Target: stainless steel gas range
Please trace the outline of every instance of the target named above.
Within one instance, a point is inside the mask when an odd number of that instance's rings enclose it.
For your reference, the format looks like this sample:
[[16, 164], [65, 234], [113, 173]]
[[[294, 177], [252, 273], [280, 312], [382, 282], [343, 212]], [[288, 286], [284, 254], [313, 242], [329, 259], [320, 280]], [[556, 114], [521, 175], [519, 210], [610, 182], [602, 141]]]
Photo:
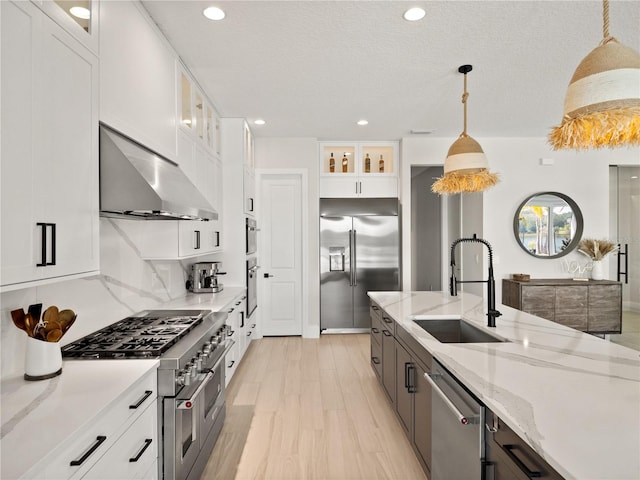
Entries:
[[165, 480], [192, 480], [199, 479], [221, 430], [225, 416], [225, 355], [233, 344], [233, 340], [227, 339], [226, 312], [167, 310], [155, 310], [128, 317], [63, 347], [62, 351], [63, 357], [80, 359], [159, 358], [158, 381], [159, 423], [162, 446], [159, 451], [159, 476]]

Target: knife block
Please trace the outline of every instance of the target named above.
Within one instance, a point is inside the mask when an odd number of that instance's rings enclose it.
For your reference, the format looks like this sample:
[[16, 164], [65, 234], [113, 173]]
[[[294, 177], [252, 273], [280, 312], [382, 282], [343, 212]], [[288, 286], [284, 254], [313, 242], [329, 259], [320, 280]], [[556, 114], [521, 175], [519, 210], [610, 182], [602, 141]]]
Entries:
[[28, 337], [27, 342], [24, 379], [31, 381], [42, 380], [51, 378], [61, 374], [62, 370], [62, 361], [61, 348], [59, 342], [51, 342], [43, 341]]

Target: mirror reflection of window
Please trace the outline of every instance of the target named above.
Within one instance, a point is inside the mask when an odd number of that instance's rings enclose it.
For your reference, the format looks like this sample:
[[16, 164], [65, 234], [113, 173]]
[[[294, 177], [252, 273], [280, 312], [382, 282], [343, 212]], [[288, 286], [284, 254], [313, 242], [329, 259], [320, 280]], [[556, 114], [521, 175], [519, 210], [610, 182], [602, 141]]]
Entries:
[[553, 258], [563, 256], [573, 249], [579, 241], [582, 230], [582, 217], [578, 207], [568, 196], [554, 192], [542, 192], [534, 195], [525, 200], [518, 209], [514, 221], [514, 233], [521, 247], [531, 255], [543, 258]]
[[90, 33], [91, 4], [90, 0], [54, 0], [56, 4], [62, 8], [67, 14], [71, 18], [87, 32]]

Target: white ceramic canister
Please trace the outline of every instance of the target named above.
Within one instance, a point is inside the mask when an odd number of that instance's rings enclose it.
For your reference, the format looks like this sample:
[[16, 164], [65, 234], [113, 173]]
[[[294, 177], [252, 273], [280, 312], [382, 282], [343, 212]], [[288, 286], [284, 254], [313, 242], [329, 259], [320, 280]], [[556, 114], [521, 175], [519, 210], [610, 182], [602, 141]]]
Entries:
[[41, 380], [53, 377], [59, 375], [62, 371], [62, 360], [61, 347], [59, 342], [49, 342], [28, 337], [27, 342], [25, 365], [25, 373], [24, 378], [27, 380]]
[[600, 261], [594, 260], [592, 264], [591, 277], [591, 279], [596, 280], [603, 280], [604, 276], [602, 261]]

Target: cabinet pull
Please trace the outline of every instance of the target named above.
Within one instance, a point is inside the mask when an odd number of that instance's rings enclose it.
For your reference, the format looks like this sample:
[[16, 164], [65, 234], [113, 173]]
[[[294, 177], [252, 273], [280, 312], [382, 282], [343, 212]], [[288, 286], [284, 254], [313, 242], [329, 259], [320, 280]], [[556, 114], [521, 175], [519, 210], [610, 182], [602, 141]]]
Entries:
[[414, 385], [412, 371], [415, 371], [415, 368], [411, 362], [405, 362], [405, 387], [408, 393], [415, 393], [416, 389]]
[[235, 360], [232, 360], [229, 364], [228, 366], [227, 364], [227, 368], [231, 368], [235, 363]]
[[390, 337], [392, 336], [390, 332], [387, 330], [382, 330], [382, 332], [385, 336]]
[[384, 316], [382, 317], [384, 322], [388, 324], [391, 324], [393, 321], [388, 317]]
[[152, 439], [145, 439], [144, 445], [143, 446], [136, 456], [129, 459], [129, 462], [137, 462], [143, 454], [151, 444], [152, 443]]
[[216, 247], [220, 247], [220, 233], [219, 231], [215, 231], [214, 234], [214, 246]]
[[232, 337], [235, 333], [235, 331], [233, 330], [229, 330], [228, 335], [230, 337]]
[[375, 328], [377, 327], [372, 327], [372, 329], [371, 329], [374, 334], [378, 334], [380, 332], [379, 329]]
[[194, 237], [195, 243], [194, 250], [200, 249], [200, 230], [194, 230], [195, 238]]
[[372, 362], [377, 365], [380, 364], [380, 359], [379, 361], [378, 357], [372, 357]]
[[[41, 227], [41, 262], [36, 264], [37, 267], [42, 267], [47, 266], [56, 265], [56, 223], [48, 223], [38, 222], [36, 226]], [[47, 228], [50, 228], [52, 236], [51, 239], [51, 261], [47, 263]]]
[[253, 198], [249, 198], [249, 211], [252, 212], [254, 211], [254, 200]]
[[70, 462], [70, 466], [78, 466], [85, 462], [89, 456], [91, 456], [102, 443], [106, 440], [107, 436], [97, 436], [94, 443], [81, 458], [77, 460], [73, 460]]
[[374, 304], [371, 308], [375, 311], [379, 311], [379, 307], [375, 305]]
[[152, 391], [146, 390], [141, 398], [136, 404], [132, 405], [129, 406], [129, 409], [136, 409], [141, 406], [144, 401], [153, 393]]
[[528, 478], [539, 478], [542, 476], [541, 472], [529, 470], [529, 468], [517, 457], [513, 451], [518, 448], [518, 445], [509, 444], [501, 445], [500, 446], [507, 455], [517, 466]]

